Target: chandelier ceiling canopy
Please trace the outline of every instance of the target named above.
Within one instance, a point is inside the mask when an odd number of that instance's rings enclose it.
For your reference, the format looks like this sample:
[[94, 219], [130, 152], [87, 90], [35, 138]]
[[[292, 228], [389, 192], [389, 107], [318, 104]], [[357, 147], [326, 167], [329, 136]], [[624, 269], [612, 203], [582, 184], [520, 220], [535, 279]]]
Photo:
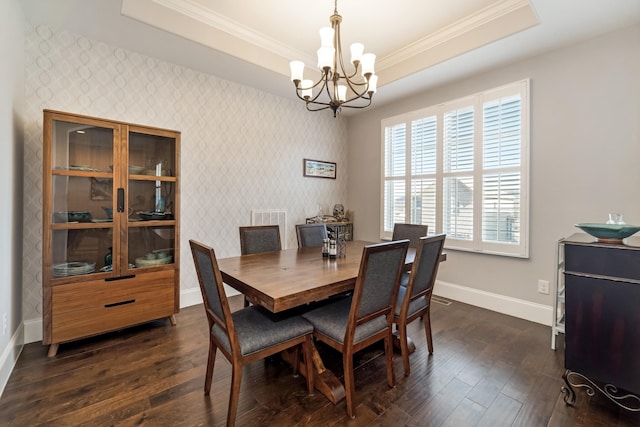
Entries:
[[291, 79], [295, 85], [297, 97], [306, 102], [307, 111], [317, 111], [331, 108], [335, 118], [342, 107], [349, 108], [365, 108], [370, 105], [377, 86], [377, 77], [374, 70], [376, 56], [372, 53], [364, 53], [364, 46], [360, 43], [353, 43], [350, 47], [352, 71], [348, 72], [344, 64], [340, 33], [340, 26], [342, 19], [337, 10], [337, 0], [335, 0], [333, 14], [330, 18], [331, 27], [324, 27], [320, 29], [321, 45], [317, 52], [318, 66], [320, 77], [316, 82], [303, 77], [305, 65], [302, 61], [290, 61]]

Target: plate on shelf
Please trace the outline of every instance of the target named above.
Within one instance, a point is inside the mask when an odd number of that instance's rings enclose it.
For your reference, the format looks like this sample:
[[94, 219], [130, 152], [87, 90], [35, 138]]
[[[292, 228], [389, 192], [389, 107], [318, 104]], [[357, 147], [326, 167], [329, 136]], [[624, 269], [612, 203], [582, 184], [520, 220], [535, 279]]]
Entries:
[[87, 165], [70, 165], [69, 168], [69, 170], [82, 171], [94, 171], [96, 170]]
[[591, 223], [580, 223], [574, 225], [595, 238], [600, 242], [607, 243], [621, 243], [623, 239], [628, 237], [640, 231], [640, 226], [629, 225], [625, 224], [613, 224]]
[[174, 258], [170, 255], [164, 257], [155, 259], [148, 259], [145, 257], [140, 257], [135, 259], [135, 267], [146, 267], [162, 265], [171, 263]]
[[111, 219], [92, 219], [91, 222], [96, 223], [113, 222], [113, 220]]
[[79, 262], [70, 262], [66, 263], [57, 264], [53, 265], [53, 277], [65, 277], [70, 276], [87, 274], [91, 273], [95, 271], [95, 263]]
[[146, 220], [170, 220], [174, 219], [173, 213], [169, 212], [160, 213], [158, 212], [137, 212], [137, 214], [141, 219]]

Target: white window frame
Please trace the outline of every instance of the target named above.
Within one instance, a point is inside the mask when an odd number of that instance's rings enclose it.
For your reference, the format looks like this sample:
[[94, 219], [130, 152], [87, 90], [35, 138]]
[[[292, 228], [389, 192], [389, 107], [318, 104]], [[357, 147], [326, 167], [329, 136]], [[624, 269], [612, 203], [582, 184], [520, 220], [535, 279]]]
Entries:
[[[449, 249], [523, 258], [529, 258], [529, 167], [530, 151], [529, 146], [530, 130], [530, 80], [526, 79], [448, 102], [387, 118], [381, 120], [381, 138], [380, 237], [385, 240], [391, 239], [393, 229], [385, 229], [385, 183], [392, 180], [400, 180], [404, 182], [405, 194], [404, 214], [406, 223], [411, 223], [411, 181], [418, 176], [412, 176], [411, 167], [411, 127], [412, 121], [435, 116], [437, 120], [436, 173], [431, 175], [436, 179], [435, 228], [430, 224], [429, 234], [443, 232], [443, 178], [452, 174], [444, 174], [443, 147], [443, 119], [445, 112], [470, 106], [474, 107], [474, 135], [473, 174], [473, 237], [469, 240], [458, 239], [447, 236], [445, 247]], [[507, 243], [484, 241], [482, 236], [483, 204], [483, 193], [482, 189], [483, 175], [495, 170], [501, 172], [520, 172], [519, 243]], [[505, 167], [483, 170], [483, 105], [493, 100], [510, 97], [518, 94], [521, 100], [520, 111], [520, 167]], [[403, 176], [385, 177], [385, 128], [402, 124], [406, 125], [406, 151], [405, 172]]]

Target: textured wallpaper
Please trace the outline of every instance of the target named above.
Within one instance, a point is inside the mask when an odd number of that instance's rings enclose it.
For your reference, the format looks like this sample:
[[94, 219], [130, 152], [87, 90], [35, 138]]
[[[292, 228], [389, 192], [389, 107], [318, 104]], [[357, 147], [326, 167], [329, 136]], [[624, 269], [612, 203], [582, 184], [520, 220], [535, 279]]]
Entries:
[[[187, 240], [194, 238], [213, 246], [218, 257], [239, 255], [238, 225], [250, 225], [250, 209], [286, 209], [288, 214], [287, 247], [296, 247], [294, 225], [315, 214], [319, 205], [328, 213], [336, 203], [346, 203], [347, 169], [346, 123], [327, 112], [311, 113], [306, 111], [302, 103], [278, 97], [190, 69], [45, 26], [27, 26], [25, 76], [26, 86], [24, 238], [24, 321], [41, 319], [42, 252], [42, 109], [50, 109], [182, 131], [181, 162], [181, 289], [185, 291], [198, 286]], [[302, 174], [303, 157], [337, 162], [337, 179], [304, 178]]]

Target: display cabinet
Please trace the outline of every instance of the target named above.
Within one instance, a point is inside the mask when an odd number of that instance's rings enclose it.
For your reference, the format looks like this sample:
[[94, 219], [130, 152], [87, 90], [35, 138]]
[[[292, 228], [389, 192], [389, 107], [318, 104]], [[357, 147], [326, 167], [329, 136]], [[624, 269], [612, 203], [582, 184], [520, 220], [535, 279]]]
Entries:
[[50, 345], [49, 356], [54, 356], [62, 343], [166, 317], [175, 325], [175, 315], [179, 309], [179, 215], [180, 207], [179, 174], [180, 132], [53, 111], [44, 110], [43, 199], [43, 345]]

